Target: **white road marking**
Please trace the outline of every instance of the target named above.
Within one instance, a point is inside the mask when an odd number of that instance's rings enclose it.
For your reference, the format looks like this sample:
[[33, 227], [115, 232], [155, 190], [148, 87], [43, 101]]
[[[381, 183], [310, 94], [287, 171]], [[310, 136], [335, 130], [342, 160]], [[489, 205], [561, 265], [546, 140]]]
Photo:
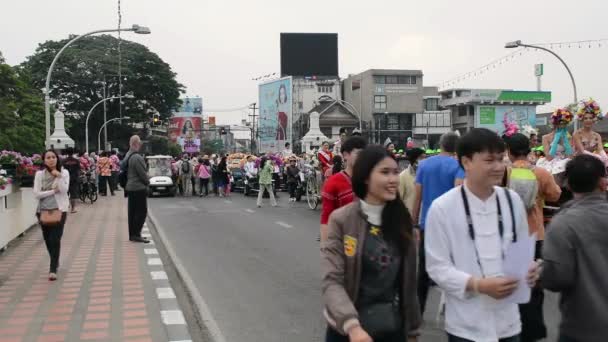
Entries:
[[149, 245], [155, 245], [154, 241], [150, 239], [149, 241]]
[[172, 288], [157, 288], [156, 291], [158, 299], [175, 299], [176, 297], [174, 292]]
[[293, 226], [284, 222], [280, 221], [276, 221], [278, 222], [274, 222], [278, 225], [283, 227], [287, 229], [289, 229], [293, 228]]
[[148, 233], [149, 231], [149, 229], [148, 228], [144, 228], [143, 227], [142, 232], [144, 232]]
[[148, 260], [148, 265], [153, 266], [163, 265], [163, 264], [160, 258], [151, 258], [149, 259]]
[[166, 272], [162, 271], [154, 271], [150, 273], [153, 280], [167, 280], [168, 278]]
[[185, 325], [186, 323], [183, 315], [181, 310], [162, 310], [161, 312], [162, 320], [165, 325]]
[[150, 248], [152, 249], [144, 249], [144, 253], [147, 255], [158, 255], [158, 250], [154, 248]]
[[251, 213], [255, 213], [255, 211], [251, 209], [245, 209], [246, 212]]
[[225, 200], [224, 202], [228, 204], [233, 202], [230, 200]]
[[141, 236], [147, 238], [151, 238], [151, 234], [147, 233], [142, 233]]

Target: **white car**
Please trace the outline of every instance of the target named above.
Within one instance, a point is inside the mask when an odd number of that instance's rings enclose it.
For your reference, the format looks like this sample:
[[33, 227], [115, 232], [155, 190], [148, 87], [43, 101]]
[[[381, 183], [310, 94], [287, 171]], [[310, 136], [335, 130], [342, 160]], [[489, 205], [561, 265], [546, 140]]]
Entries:
[[160, 195], [166, 195], [174, 197], [177, 190], [176, 185], [173, 181], [172, 176], [171, 164], [172, 156], [156, 155], [146, 157], [148, 168], [148, 173], [150, 182], [148, 192], [149, 197]]

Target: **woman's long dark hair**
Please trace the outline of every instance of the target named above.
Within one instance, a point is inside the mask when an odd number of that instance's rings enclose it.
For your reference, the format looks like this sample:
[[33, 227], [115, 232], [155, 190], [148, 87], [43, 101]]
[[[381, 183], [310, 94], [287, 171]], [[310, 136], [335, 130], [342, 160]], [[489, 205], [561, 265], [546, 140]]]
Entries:
[[333, 165], [332, 174], [336, 174], [342, 171], [343, 169], [343, 160], [341, 156], [339, 155], [337, 155], [333, 157]]
[[42, 156], [43, 166], [40, 168], [43, 170], [45, 169], [50, 172], [53, 171], [49, 169], [45, 162], [46, 155], [49, 153], [51, 153], [55, 154], [57, 160], [56, 169], [56, 170], [60, 172], [62, 171], [62, 167], [61, 160], [59, 157], [58, 153], [54, 150], [53, 149], [49, 149], [45, 151]]
[[[400, 198], [399, 193], [394, 200], [386, 202], [382, 214], [382, 222], [381, 229], [387, 242], [394, 243], [404, 256], [406, 252], [406, 247], [411, 240], [413, 235], [413, 228], [411, 215]], [[368, 186], [372, 172], [376, 165], [386, 158], [393, 158], [383, 146], [377, 145], [371, 145], [359, 152], [356, 162], [353, 167], [352, 181], [353, 191], [357, 197], [364, 200], [368, 193]]]

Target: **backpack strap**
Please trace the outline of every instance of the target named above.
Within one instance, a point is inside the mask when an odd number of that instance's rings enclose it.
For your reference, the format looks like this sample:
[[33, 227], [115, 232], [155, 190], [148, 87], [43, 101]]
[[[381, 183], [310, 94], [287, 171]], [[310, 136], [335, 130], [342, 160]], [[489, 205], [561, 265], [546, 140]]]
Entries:
[[[130, 154], [128, 158], [127, 157], [124, 163], [124, 170], [122, 171], [128, 171], [128, 165], [130, 158], [134, 155], [139, 153], [135, 152], [134, 152]], [[121, 168], [122, 170], [122, 166], [121, 164]]]
[[516, 224], [512, 199], [510, 194], [510, 190], [505, 188], [504, 190], [508, 202], [512, 223], [512, 231], [513, 235], [512, 242], [517, 242], [517, 237]]

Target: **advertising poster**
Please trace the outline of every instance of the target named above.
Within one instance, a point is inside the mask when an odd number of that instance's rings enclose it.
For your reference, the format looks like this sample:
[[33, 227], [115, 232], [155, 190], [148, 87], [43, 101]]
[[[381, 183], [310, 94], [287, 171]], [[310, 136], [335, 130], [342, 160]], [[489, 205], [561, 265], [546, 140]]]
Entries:
[[264, 153], [269, 152], [278, 152], [282, 151], [286, 141], [291, 143], [292, 109], [292, 81], [291, 77], [287, 77], [259, 85], [259, 102], [260, 106], [259, 129], [258, 133], [260, 152]]
[[196, 153], [200, 151], [202, 117], [198, 116], [183, 116], [175, 117], [175, 116], [171, 118], [171, 123], [169, 129], [169, 136], [172, 141], [177, 143], [182, 147], [182, 151], [188, 153]]
[[193, 97], [191, 98], [187, 97], [182, 99], [182, 104], [180, 108], [179, 107], [175, 114], [177, 116], [185, 116], [202, 115], [203, 107], [202, 98], [198, 97]]
[[506, 117], [509, 122], [516, 122], [521, 129], [524, 125], [536, 126], [536, 106], [509, 106], [499, 105], [497, 106], [477, 106], [476, 109], [477, 113], [475, 127], [487, 128], [496, 132], [500, 135], [502, 135], [505, 129], [503, 121]]

